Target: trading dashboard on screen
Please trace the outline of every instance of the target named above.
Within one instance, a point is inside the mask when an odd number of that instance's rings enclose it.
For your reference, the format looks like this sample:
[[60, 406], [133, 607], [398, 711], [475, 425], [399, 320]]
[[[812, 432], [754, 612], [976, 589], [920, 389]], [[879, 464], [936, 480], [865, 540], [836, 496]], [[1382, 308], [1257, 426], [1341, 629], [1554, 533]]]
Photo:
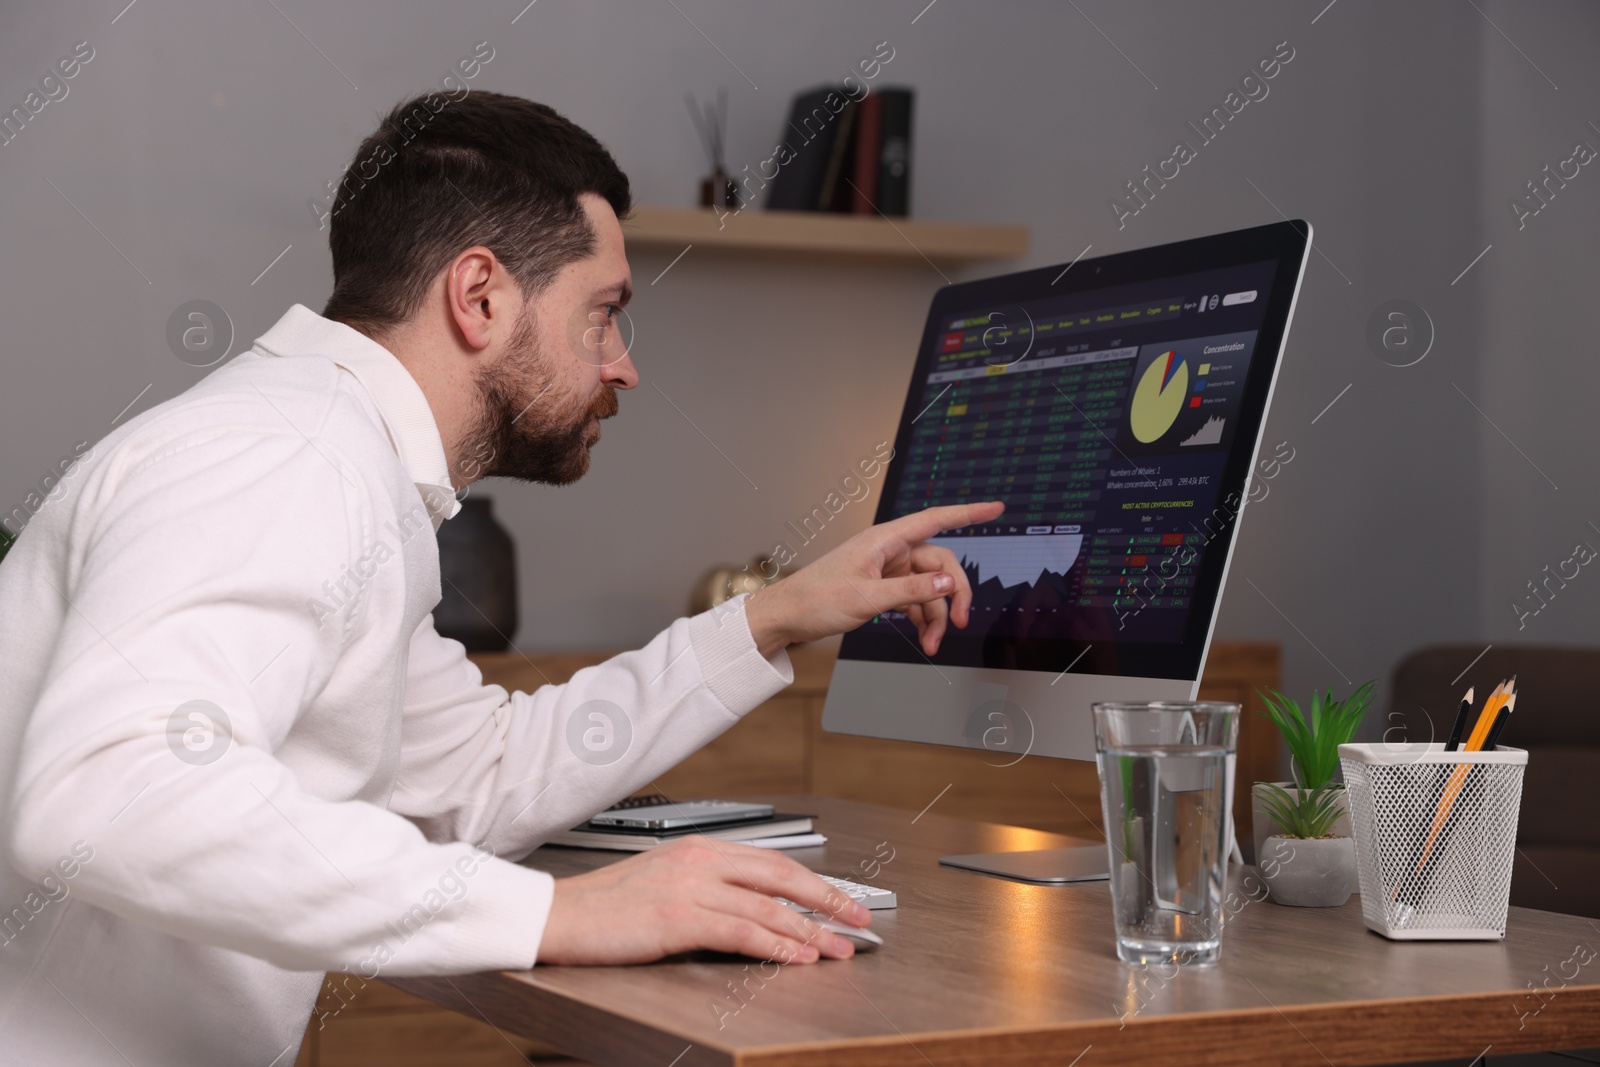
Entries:
[[[940, 505], [1002, 499], [1007, 509], [997, 521], [953, 530], [932, 539], [953, 552], [974, 589], [971, 622], [964, 631], [951, 627], [933, 664], [1059, 671], [1076, 655], [1083, 671], [1177, 677], [1203, 646], [1271, 381], [1286, 309], [1279, 307], [1269, 353], [1255, 366], [1267, 311], [1286, 287], [1278, 259], [1262, 260], [1103, 287], [1036, 296], [996, 286], [953, 286], [927, 327], [878, 514], [879, 522]], [[841, 658], [926, 663], [905, 612], [887, 611], [845, 636]]]

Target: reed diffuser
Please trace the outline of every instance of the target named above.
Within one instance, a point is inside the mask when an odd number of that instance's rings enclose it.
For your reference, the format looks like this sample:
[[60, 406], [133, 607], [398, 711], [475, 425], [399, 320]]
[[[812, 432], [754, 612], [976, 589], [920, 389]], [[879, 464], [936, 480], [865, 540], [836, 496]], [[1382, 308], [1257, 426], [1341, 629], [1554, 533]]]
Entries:
[[740, 202], [738, 186], [726, 171], [724, 152], [727, 117], [727, 95], [725, 89], [719, 89], [716, 104], [700, 105], [691, 94], [685, 94], [685, 99], [707, 155], [711, 169], [711, 174], [700, 182], [700, 206], [711, 207], [739, 208]]

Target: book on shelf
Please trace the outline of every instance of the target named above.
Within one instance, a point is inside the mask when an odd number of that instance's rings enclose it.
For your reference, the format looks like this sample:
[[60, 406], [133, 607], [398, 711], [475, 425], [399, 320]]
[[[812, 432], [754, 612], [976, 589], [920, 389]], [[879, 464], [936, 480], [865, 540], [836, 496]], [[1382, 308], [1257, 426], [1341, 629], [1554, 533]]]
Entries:
[[902, 217], [909, 214], [913, 89], [886, 86], [854, 100], [835, 87], [823, 86], [796, 94], [773, 157], [779, 168], [767, 184], [767, 210], [813, 211]]
[[[848, 101], [840, 92], [828, 85], [798, 93], [792, 102], [789, 119], [779, 134], [775, 156], [778, 168], [767, 189], [766, 209], [801, 211], [815, 209], [839, 127], [838, 116]], [[830, 105], [838, 101], [837, 110]]]
[[858, 103], [857, 107], [851, 195], [849, 199], [849, 210], [854, 214], [873, 215], [877, 211], [879, 158], [882, 142], [882, 109], [883, 99], [881, 93], [872, 93]]
[[546, 844], [573, 847], [633, 851], [643, 851], [679, 838], [695, 834], [724, 841], [740, 842], [810, 833], [813, 829], [814, 816], [801, 814], [775, 813], [772, 817], [727, 825], [713, 826], [702, 829], [688, 827], [680, 830], [658, 831], [643, 831], [635, 829], [597, 827], [590, 824], [558, 833], [549, 839]]
[[883, 87], [875, 92], [882, 100], [881, 143], [876, 154], [878, 161], [878, 208], [885, 216], [907, 217], [910, 212], [910, 188], [912, 157], [911, 138], [913, 91], [908, 88]]
[[858, 104], [847, 100], [836, 121], [837, 127], [815, 206], [816, 211], [849, 211], [849, 187], [847, 180], [852, 171], [856, 146], [854, 132]]

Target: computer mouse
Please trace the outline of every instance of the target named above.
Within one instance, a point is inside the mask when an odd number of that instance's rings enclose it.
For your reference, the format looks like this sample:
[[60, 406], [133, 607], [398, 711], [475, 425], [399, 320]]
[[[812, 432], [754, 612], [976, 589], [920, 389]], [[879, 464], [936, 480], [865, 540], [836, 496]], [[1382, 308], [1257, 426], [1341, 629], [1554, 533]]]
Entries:
[[871, 930], [851, 926], [836, 920], [815, 915], [811, 915], [807, 917], [824, 929], [849, 939], [854, 946], [857, 952], [871, 951], [884, 943], [882, 938]]

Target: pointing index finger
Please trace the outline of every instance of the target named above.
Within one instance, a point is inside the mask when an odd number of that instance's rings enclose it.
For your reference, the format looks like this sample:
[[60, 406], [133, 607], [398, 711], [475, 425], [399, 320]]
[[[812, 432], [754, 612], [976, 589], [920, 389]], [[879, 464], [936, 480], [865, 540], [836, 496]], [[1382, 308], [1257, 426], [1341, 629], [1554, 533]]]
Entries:
[[1004, 512], [1004, 503], [1000, 501], [988, 501], [979, 503], [931, 507], [916, 513], [900, 517], [884, 524], [884, 528], [911, 542], [920, 542], [943, 531], [979, 522], [990, 521]]

